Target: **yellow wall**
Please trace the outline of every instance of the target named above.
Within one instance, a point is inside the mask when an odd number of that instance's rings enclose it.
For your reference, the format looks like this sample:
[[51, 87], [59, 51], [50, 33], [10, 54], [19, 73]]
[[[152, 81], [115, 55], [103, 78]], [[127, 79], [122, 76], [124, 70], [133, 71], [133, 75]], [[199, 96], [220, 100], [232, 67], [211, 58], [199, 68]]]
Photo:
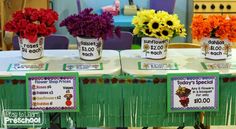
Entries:
[[17, 10], [20, 10], [25, 7], [42, 8], [48, 8], [49, 6], [49, 0], [40, 0], [40, 3], [39, 0], [0, 0], [0, 19], [1, 19], [0, 23], [1, 27], [0, 36], [0, 50], [7, 50], [11, 49], [12, 44], [11, 41], [12, 34], [10, 33], [4, 33], [4, 27], [3, 27], [6, 22], [11, 19], [11, 15]]

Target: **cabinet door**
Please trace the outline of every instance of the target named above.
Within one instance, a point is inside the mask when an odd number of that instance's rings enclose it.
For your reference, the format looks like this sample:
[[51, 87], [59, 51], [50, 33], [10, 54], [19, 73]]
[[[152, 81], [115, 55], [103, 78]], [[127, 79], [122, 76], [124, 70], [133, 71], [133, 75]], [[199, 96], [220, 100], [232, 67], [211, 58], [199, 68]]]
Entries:
[[9, 42], [4, 42], [4, 37], [8, 37], [6, 38], [9, 39], [9, 37], [12, 37], [12, 34], [10, 33], [4, 33], [4, 27], [3, 27], [5, 23], [11, 19], [12, 15], [15, 11], [20, 10], [25, 7], [38, 8], [48, 8], [49, 6], [49, 0], [40, 0], [40, 3], [39, 0], [0, 0], [1, 5], [2, 5], [0, 9], [1, 21], [0, 25], [1, 23], [0, 40], [0, 50], [9, 50], [13, 47], [12, 46], [11, 40], [7, 40]]
[[26, 7], [39, 8], [48, 8], [49, 6], [49, 0], [40, 0], [40, 3], [39, 0], [26, 0], [26, 6], [25, 4]]

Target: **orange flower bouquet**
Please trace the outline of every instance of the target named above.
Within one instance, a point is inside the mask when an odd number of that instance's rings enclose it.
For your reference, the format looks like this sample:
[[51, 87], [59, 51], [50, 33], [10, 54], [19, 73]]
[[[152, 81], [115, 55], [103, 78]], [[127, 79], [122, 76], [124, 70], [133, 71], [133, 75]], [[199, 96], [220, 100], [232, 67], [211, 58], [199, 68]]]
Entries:
[[191, 24], [192, 32], [192, 38], [197, 40], [201, 42], [202, 44], [202, 52], [205, 57], [209, 59], [226, 59], [231, 56], [231, 48], [232, 42], [236, 42], [236, 16], [232, 16], [214, 15], [210, 15], [206, 17], [202, 15], [195, 15], [192, 20], [192, 26]]

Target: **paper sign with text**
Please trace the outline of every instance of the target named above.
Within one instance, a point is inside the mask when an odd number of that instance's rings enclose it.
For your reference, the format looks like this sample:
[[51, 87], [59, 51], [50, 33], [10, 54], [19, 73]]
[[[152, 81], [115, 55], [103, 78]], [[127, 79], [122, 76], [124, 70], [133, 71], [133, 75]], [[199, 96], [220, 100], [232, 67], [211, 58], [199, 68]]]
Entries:
[[48, 67], [48, 66], [47, 62], [45, 65], [45, 63], [33, 64], [25, 64], [18, 63], [14, 64], [10, 64], [8, 68], [8, 71], [47, 71]]
[[201, 62], [201, 66], [202, 65], [204, 69], [209, 70], [223, 70], [232, 69], [236, 69], [236, 63], [232, 63], [222, 62], [217, 62], [215, 63], [211, 62], [213, 63]]
[[157, 38], [147, 37], [143, 37], [141, 40], [141, 54], [142, 58], [158, 59], [162, 59], [166, 57], [167, 53], [168, 42], [170, 41], [166, 40], [162, 40]]
[[29, 109], [36, 110], [41, 109], [39, 110], [49, 111], [47, 110], [53, 111], [57, 111], [61, 112], [66, 111], [78, 111], [79, 109], [79, 102], [78, 73], [39, 73], [41, 74], [33, 73], [27, 73], [26, 75], [26, 79], [28, 86], [27, 85], [28, 100], [27, 102]]
[[167, 97], [168, 95], [168, 112], [186, 112], [205, 111], [217, 111], [219, 106], [218, 95], [219, 89], [218, 91], [219, 83], [219, 74], [217, 73], [172, 73], [174, 74], [169, 74], [167, 75], [168, 85], [167, 83], [168, 92]]
[[151, 62], [138, 62], [138, 66], [139, 70], [178, 70], [178, 67], [176, 63], [165, 63]]
[[63, 69], [65, 71], [80, 71], [95, 70], [103, 70], [103, 64], [101, 63], [90, 63], [88, 64], [82, 63], [80, 64], [64, 64]]

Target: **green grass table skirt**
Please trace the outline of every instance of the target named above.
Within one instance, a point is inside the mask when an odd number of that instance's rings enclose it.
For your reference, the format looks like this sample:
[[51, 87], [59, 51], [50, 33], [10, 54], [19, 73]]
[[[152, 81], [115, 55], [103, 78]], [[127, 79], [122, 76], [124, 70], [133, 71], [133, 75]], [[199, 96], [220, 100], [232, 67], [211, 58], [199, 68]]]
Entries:
[[[99, 77], [80, 78], [79, 91], [80, 89], [80, 112], [59, 113], [60, 119], [56, 120], [53, 120], [49, 117], [56, 113], [45, 113], [45, 123], [40, 127], [50, 127], [50, 124], [60, 124], [61, 127], [135, 127], [152, 126], [156, 127], [161, 126], [178, 126], [183, 124], [192, 126], [199, 121], [199, 113], [167, 113], [167, 91], [166, 76], [158, 76], [141, 78], [137, 78], [130, 76], [105, 76]], [[236, 76], [220, 76], [220, 94], [219, 98], [220, 102], [220, 108], [218, 112], [206, 112], [204, 122], [208, 125], [236, 125]], [[25, 77], [10, 77], [8, 78], [0, 78], [0, 109], [26, 109], [26, 94]], [[0, 116], [0, 124], [2, 119]]]
[[81, 127], [102, 127], [100, 126], [107, 127], [121, 127], [123, 124], [123, 108], [122, 91], [122, 87], [118, 84], [112, 84], [110, 78], [81, 78], [80, 81], [80, 88], [79, 86], [80, 94], [80, 112], [76, 113], [64, 113], [62, 118], [61, 121], [62, 127], [67, 127], [67, 128], [72, 126]]
[[155, 127], [166, 126], [178, 126], [183, 125], [183, 123], [186, 125], [193, 125], [195, 122], [196, 117], [196, 113], [167, 113], [167, 88], [166, 77], [162, 76], [155, 76], [157, 77], [143, 78], [130, 78], [132, 81], [132, 83], [123, 86], [124, 109], [124, 126], [128, 127], [132, 126], [133, 127], [147, 127], [151, 126]]
[[[1, 113], [3, 109], [26, 109], [26, 90], [25, 77], [13, 77], [9, 78], [0, 78], [0, 109]], [[44, 119], [45, 122], [44, 123], [41, 127], [46, 128], [46, 127], [50, 127], [50, 122], [49, 113], [44, 113], [45, 118]], [[31, 127], [32, 126], [8, 126], [8, 128], [19, 127], [26, 127], [24, 128]], [[0, 115], [0, 124], [1, 122], [2, 123], [2, 115]], [[0, 128], [4, 128], [2, 124], [0, 126]], [[36, 125], [35, 127], [37, 127]]]
[[220, 85], [219, 91], [220, 89], [219, 100], [219, 111], [217, 112], [206, 112], [205, 117], [205, 124], [208, 125], [236, 125], [236, 76], [226, 75], [220, 77]]

